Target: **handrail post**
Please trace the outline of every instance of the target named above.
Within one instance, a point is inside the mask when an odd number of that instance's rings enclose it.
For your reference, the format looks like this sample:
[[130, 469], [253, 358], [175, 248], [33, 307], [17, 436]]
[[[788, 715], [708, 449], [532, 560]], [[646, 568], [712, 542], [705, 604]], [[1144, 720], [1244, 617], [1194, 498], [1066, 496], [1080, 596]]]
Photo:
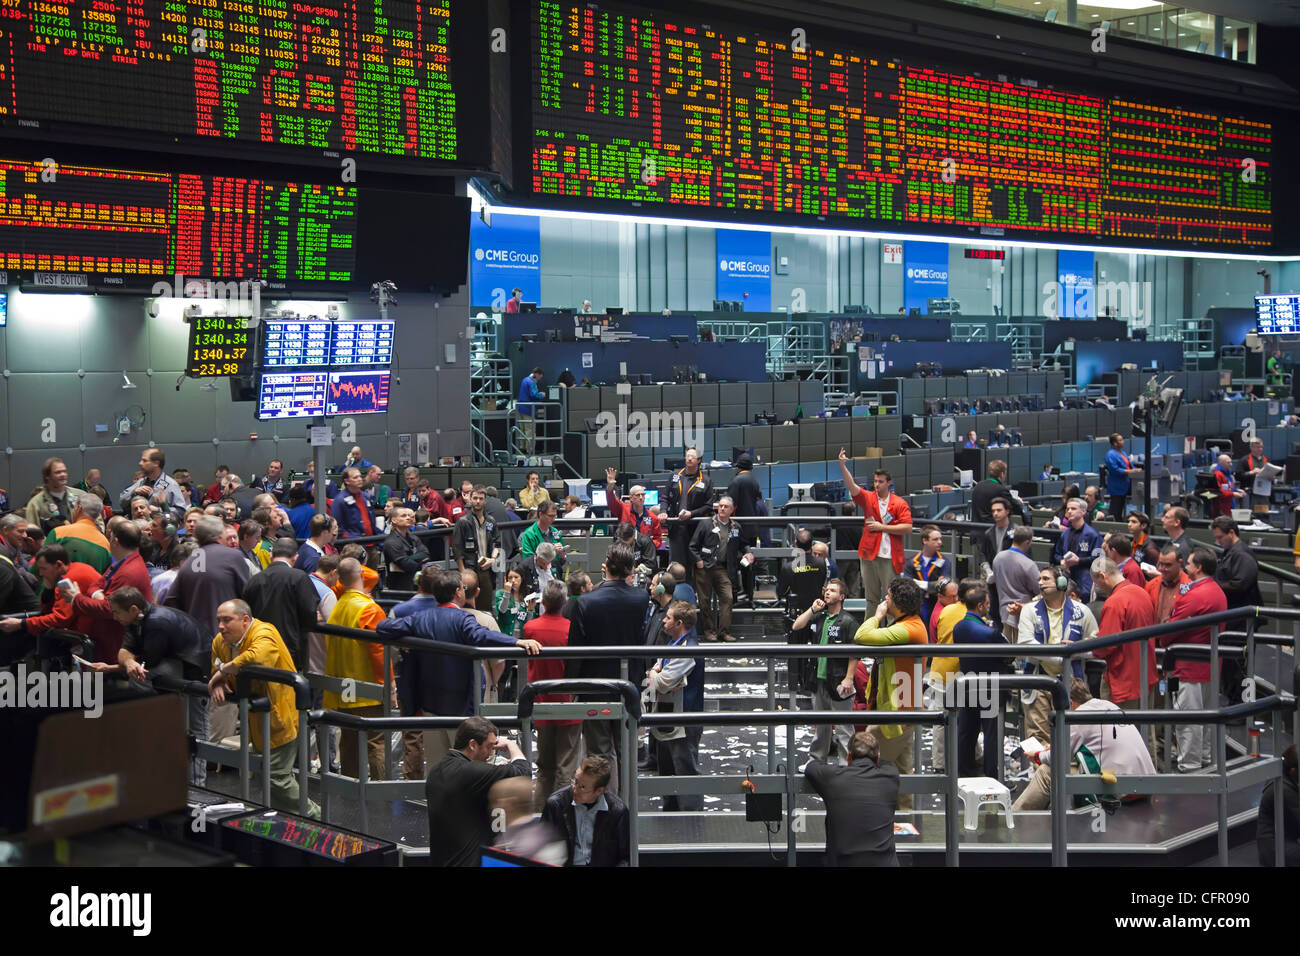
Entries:
[[264, 806], [271, 806], [271, 714], [269, 710], [263, 725], [262, 778], [262, 787]]
[[298, 812], [300, 816], [307, 816], [309, 807], [308, 789], [310, 773], [309, 738], [310, 733], [307, 716], [308, 710], [299, 710], [298, 741], [298, 766], [297, 770], [300, 784], [299, 789]]
[[[794, 825], [797, 811], [795, 807], [796, 797], [794, 770], [794, 722], [786, 722], [785, 730], [786, 744], [785, 777], [787, 812], [786, 826], [787, 838], [787, 867], [797, 867], [797, 843]], [[832, 742], [834, 732], [832, 724]]]
[[[392, 685], [393, 681], [391, 656], [392, 646], [388, 644], [383, 644], [383, 699], [381, 703], [381, 712], [383, 717], [392, 717], [391, 701], [393, 694]], [[395, 779], [393, 771], [396, 767], [396, 762], [393, 758], [392, 733], [385, 733], [384, 740], [384, 778], [389, 780]]]
[[[769, 656], [766, 661], [767, 677], [767, 709], [771, 711], [775, 710], [775, 659]], [[776, 735], [775, 726], [769, 724], [767, 730], [767, 769], [769, 773], [774, 773], [776, 765], [775, 755]]]
[[240, 726], [240, 771], [241, 799], [248, 802], [251, 798], [250, 789], [249, 748], [250, 744], [249, 729], [249, 709], [247, 697], [241, 697], [238, 702]]
[[[1052, 740], [1051, 769], [1053, 777], [1051, 807], [1052, 839], [1052, 866], [1057, 867], [1067, 867], [1067, 834], [1068, 796], [1066, 785], [1069, 764], [1068, 737], [1065, 714], [1069, 711], [1055, 706], [1052, 718]], [[1070, 668], [1070, 660], [1065, 660], [1062, 678]]]
[[1149, 690], [1146, 679], [1149, 666], [1149, 639], [1140, 640], [1139, 657], [1139, 681], [1140, 705], [1141, 709], [1147, 709], [1149, 705]]
[[[1227, 867], [1229, 863], [1228, 832], [1228, 805], [1226, 751], [1226, 737], [1227, 731], [1225, 723], [1221, 720], [1215, 724], [1216, 748], [1216, 776], [1220, 789], [1216, 797], [1218, 824], [1218, 857], [1220, 867]], [[1277, 794], [1280, 802], [1281, 792]]]
[[1214, 709], [1218, 708], [1220, 697], [1221, 675], [1221, 664], [1219, 655], [1221, 626], [1215, 623], [1211, 628], [1211, 636], [1210, 685], [1207, 699], [1214, 702]]
[[946, 866], [953, 867], [959, 866], [959, 848], [960, 838], [958, 812], [958, 753], [959, 749], [957, 724], [956, 693], [950, 698], [945, 700], [946, 723], [942, 729], [945, 735], [945, 770], [946, 774], [945, 791], [945, 860]]
[[362, 729], [357, 731], [358, 765], [357, 789], [362, 821], [361, 829], [368, 832], [368, 808], [367, 791], [369, 783], [368, 750], [368, 733]]
[[629, 866], [639, 867], [638, 785], [637, 746], [639, 735], [637, 717], [627, 707], [623, 707], [623, 718], [626, 738], [625, 747], [625, 763], [628, 767], [628, 784], [624, 792], [625, 802], [629, 809]]

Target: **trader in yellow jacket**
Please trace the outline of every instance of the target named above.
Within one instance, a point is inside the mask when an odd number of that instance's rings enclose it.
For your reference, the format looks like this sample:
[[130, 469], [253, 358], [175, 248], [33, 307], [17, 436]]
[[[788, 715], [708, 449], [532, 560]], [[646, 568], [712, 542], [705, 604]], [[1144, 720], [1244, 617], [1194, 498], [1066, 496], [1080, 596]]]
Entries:
[[[343, 590], [326, 623], [333, 625], [373, 631], [386, 616], [364, 587], [362, 565], [355, 558], [345, 558], [338, 564], [339, 583]], [[359, 683], [384, 683], [383, 645], [326, 634], [326, 675]], [[325, 691], [324, 708], [345, 711], [357, 717], [383, 716], [383, 705], [346, 686], [343, 692]], [[340, 763], [343, 776], [359, 777], [359, 765], [357, 732], [345, 731], [340, 746]], [[384, 732], [368, 734], [368, 763], [370, 780], [384, 780]]]
[[[212, 648], [213, 674], [208, 684], [213, 706], [224, 704], [227, 693], [235, 691], [237, 673], [245, 665], [258, 665], [292, 672], [296, 670], [291, 655], [275, 627], [269, 623], [254, 619], [246, 601], [235, 599], [221, 604], [217, 610], [218, 633], [214, 638]], [[270, 755], [263, 754], [269, 761], [272, 804], [275, 808], [297, 813], [300, 785], [294, 774], [297, 755], [299, 722], [293, 689], [289, 685], [254, 680], [250, 692], [255, 696], [267, 696], [270, 702]], [[250, 739], [255, 749], [261, 752], [266, 716], [254, 712], [250, 717]], [[308, 801], [308, 816], [319, 819], [321, 810], [314, 802]]]

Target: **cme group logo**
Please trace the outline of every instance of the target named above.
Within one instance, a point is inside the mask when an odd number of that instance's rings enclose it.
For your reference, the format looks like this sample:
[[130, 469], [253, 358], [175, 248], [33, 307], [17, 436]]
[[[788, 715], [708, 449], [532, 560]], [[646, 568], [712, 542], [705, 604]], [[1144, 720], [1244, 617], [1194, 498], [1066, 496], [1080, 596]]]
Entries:
[[906, 270], [907, 278], [911, 279], [932, 280], [948, 280], [948, 274], [946, 270], [941, 270], [925, 268], [917, 268], [911, 267]]
[[474, 251], [474, 259], [479, 262], [485, 262], [489, 265], [516, 266], [527, 268], [538, 268], [541, 256], [537, 253], [529, 253], [507, 248], [489, 248], [477, 247]]
[[753, 274], [770, 275], [770, 264], [747, 260], [730, 260], [725, 258], [720, 260], [720, 268], [723, 273], [744, 274]]

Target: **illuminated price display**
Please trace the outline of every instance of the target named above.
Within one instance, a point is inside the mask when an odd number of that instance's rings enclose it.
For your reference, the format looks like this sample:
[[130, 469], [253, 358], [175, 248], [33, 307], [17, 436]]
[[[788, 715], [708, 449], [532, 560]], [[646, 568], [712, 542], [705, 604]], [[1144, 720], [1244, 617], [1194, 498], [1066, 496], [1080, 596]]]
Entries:
[[302, 321], [298, 322], [265, 322], [262, 352], [262, 365], [267, 368], [328, 366], [330, 362], [332, 331], [332, 324], [328, 321]]
[[337, 366], [372, 365], [391, 365], [395, 322], [391, 321], [338, 323], [334, 329], [334, 340], [331, 364]]
[[257, 419], [264, 420], [321, 416], [325, 409], [326, 372], [309, 372], [304, 373], [266, 373], [260, 377]]
[[386, 412], [388, 407], [390, 371], [371, 371], [331, 372], [328, 378], [325, 415], [351, 414], [368, 414]]
[[532, 194], [589, 208], [595, 201], [671, 205], [695, 217], [701, 207], [741, 213], [799, 215], [960, 230], [991, 229], [997, 235], [1184, 246], [1266, 247], [1272, 240], [1273, 126], [1212, 108], [1176, 109], [1091, 92], [1069, 82], [1040, 86], [913, 61], [880, 44], [871, 49], [831, 30], [795, 44], [790, 29], [721, 22], [710, 13], [667, 13], [628, 3], [533, 0], [532, 137], [529, 177]]
[[359, 3], [342, 0], [223, 2], [200, 0], [3, 0], [4, 41], [0, 57], [0, 124], [16, 128], [74, 124], [112, 128], [115, 136], [138, 130], [193, 144], [226, 142], [315, 152], [331, 150], [450, 163], [460, 160], [468, 117], [458, 118], [452, 66], [462, 55], [452, 42], [453, 11], [461, 2], [382, 0]]
[[1259, 333], [1275, 335], [1297, 335], [1300, 331], [1300, 294], [1256, 295], [1257, 327]]
[[214, 317], [198, 316], [190, 319], [189, 349], [185, 374], [198, 378], [235, 376], [248, 373], [252, 367], [251, 333], [247, 327], [247, 320], [240, 317]]

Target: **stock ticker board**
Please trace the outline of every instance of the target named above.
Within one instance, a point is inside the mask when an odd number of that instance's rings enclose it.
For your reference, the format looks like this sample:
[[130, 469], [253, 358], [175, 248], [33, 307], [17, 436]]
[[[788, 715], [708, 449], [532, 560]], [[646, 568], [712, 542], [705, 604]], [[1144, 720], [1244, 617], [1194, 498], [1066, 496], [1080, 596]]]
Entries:
[[804, 214], [890, 226], [953, 227], [1018, 238], [1086, 236], [1117, 244], [1266, 246], [1271, 242], [1271, 124], [1146, 102], [1139, 90], [1123, 97], [1028, 85], [1011, 78], [946, 71], [851, 45], [844, 37], [807, 37], [800, 52], [790, 30], [754, 29], [611, 4], [537, 1], [533, 18], [531, 192], [538, 196], [713, 208], [746, 213]]
[[188, 2], [184, 0], [4, 0], [0, 5], [0, 122], [11, 128], [73, 124], [146, 131], [188, 138], [372, 154], [447, 163], [460, 161], [456, 99], [452, 76], [452, 0], [280, 0]]
[[251, 178], [72, 166], [46, 167], [43, 163], [0, 160], [0, 269], [79, 277], [83, 286], [109, 285], [134, 280], [206, 278], [306, 283], [351, 281], [355, 266], [357, 187], [281, 182]]
[[227, 377], [246, 374], [251, 371], [253, 364], [252, 333], [249, 329], [247, 317], [231, 316], [196, 316], [188, 318], [189, 328], [186, 375], [195, 378]]

